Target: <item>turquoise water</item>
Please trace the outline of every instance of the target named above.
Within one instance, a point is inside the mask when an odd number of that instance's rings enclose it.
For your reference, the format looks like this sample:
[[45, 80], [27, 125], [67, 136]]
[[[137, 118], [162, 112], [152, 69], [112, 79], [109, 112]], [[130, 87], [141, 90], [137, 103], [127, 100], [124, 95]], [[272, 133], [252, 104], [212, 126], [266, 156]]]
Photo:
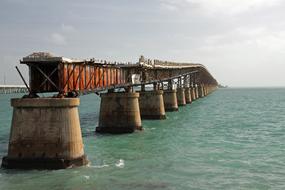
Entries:
[[[38, 189], [68, 189], [76, 190], [93, 189], [97, 190], [160, 189], [182, 190], [195, 189], [215, 189], [219, 190], [226, 189], [285, 189], [285, 89], [220, 89], [207, 97], [199, 100], [188, 106], [180, 107], [179, 112], [167, 113], [167, 120], [159, 121], [143, 121], [144, 131], [125, 135], [100, 135], [93, 133], [98, 121], [99, 99], [96, 95], [81, 96], [80, 114], [82, 131], [84, 137], [85, 151], [91, 162], [90, 166], [71, 169], [51, 171], [38, 171], [0, 170], [0, 189], [25, 189], [29, 190]], [[0, 158], [6, 155], [12, 113], [9, 104], [10, 96], [0, 94]]]

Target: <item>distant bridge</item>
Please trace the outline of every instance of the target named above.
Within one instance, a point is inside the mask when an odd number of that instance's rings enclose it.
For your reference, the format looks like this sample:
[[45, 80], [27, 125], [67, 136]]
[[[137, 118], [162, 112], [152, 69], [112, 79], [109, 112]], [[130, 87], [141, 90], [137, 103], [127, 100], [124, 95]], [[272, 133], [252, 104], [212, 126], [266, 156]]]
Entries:
[[20, 93], [27, 93], [28, 91], [28, 90], [25, 85], [0, 85], [0, 94], [5, 94]]

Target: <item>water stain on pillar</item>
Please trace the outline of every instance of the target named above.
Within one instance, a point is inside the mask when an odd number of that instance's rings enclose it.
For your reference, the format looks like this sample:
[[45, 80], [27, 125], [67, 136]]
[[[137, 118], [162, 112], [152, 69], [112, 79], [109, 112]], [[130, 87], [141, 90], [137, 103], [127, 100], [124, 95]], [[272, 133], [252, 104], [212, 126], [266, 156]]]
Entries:
[[99, 124], [96, 128], [96, 132], [103, 133], [112, 133], [116, 134], [125, 133], [131, 133], [137, 130], [142, 130], [141, 119], [138, 99], [139, 97], [139, 93], [127, 92], [116, 92], [110, 93], [101, 94], [101, 102], [100, 109]]
[[177, 94], [176, 95], [177, 90], [175, 89], [171, 89], [173, 90], [164, 90], [163, 96], [164, 100], [165, 111], [178, 111]]
[[8, 151], [8, 155], [2, 159], [2, 167], [6, 168], [27, 169], [62, 169], [70, 167], [86, 165], [88, 162], [84, 152], [78, 111], [79, 99], [77, 98], [45, 98], [37, 99], [26, 98], [28, 99], [12, 99], [11, 104], [14, 108]]
[[165, 112], [164, 102], [163, 97], [163, 91], [161, 90], [155, 90], [153, 91], [144, 91], [140, 92], [139, 103], [141, 118], [144, 119], [158, 119], [158, 120], [162, 119], [166, 119]]
[[183, 88], [177, 88], [177, 100], [178, 106], [185, 106], [186, 104], [185, 93], [185, 89]]

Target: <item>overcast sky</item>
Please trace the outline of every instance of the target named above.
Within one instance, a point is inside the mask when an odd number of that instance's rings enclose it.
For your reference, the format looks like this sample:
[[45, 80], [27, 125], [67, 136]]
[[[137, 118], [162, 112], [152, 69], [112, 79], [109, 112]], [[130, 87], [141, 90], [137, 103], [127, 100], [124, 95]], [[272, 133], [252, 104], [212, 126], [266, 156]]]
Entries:
[[[281, 0], [101, 0], [21, 0], [0, 0], [0, 85], [6, 75], [6, 83], [13, 84], [22, 84], [22, 83], [13, 66], [19, 65], [19, 59], [36, 51], [47, 51], [59, 56], [74, 58], [89, 58], [93, 57], [101, 59], [136, 62], [141, 54], [148, 58], [166, 60], [201, 63], [205, 65], [212, 74], [220, 83], [231, 86], [285, 86], [285, 1]], [[27, 79], [27, 71], [25, 67], [21, 67], [25, 74]]]

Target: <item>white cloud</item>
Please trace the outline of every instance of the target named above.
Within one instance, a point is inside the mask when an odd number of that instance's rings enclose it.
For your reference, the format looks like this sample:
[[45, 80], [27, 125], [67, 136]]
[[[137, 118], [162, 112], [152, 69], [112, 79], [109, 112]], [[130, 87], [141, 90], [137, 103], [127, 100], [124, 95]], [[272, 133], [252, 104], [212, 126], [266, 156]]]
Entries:
[[67, 44], [67, 38], [73, 35], [76, 30], [72, 25], [62, 24], [58, 30], [60, 32], [53, 32], [50, 36], [49, 41], [52, 43], [56, 45], [58, 45], [62, 46]]
[[75, 29], [72, 25], [62, 24], [61, 26], [61, 30], [64, 32], [68, 32], [68, 33], [76, 31], [75, 30]]
[[245, 12], [250, 10], [261, 9], [279, 5], [279, 3], [283, 0], [160, 0], [161, 6], [163, 8], [167, 10], [177, 10], [186, 9], [190, 7], [195, 8], [202, 9], [200, 10], [205, 12], [203, 13], [210, 14], [224, 14], [233, 15]]
[[62, 34], [58, 33], [52, 33], [50, 37], [50, 41], [56, 45], [66, 45], [66, 40], [64, 36]]
[[175, 11], [180, 9], [181, 7], [181, 5], [185, 4], [185, 0], [160, 0], [160, 4], [162, 9], [164, 10], [171, 11]]
[[271, 1], [265, 0], [186, 0], [189, 2], [193, 2], [198, 3], [205, 9], [211, 12], [219, 12], [231, 14], [236, 14], [255, 9], [259, 9], [277, 5], [281, 1], [279, 0], [269, 0]]
[[260, 37], [256, 39], [256, 43], [258, 46], [263, 48], [273, 53], [285, 53], [285, 31], [278, 31], [280, 32], [268, 33], [267, 35], [261, 36]]

